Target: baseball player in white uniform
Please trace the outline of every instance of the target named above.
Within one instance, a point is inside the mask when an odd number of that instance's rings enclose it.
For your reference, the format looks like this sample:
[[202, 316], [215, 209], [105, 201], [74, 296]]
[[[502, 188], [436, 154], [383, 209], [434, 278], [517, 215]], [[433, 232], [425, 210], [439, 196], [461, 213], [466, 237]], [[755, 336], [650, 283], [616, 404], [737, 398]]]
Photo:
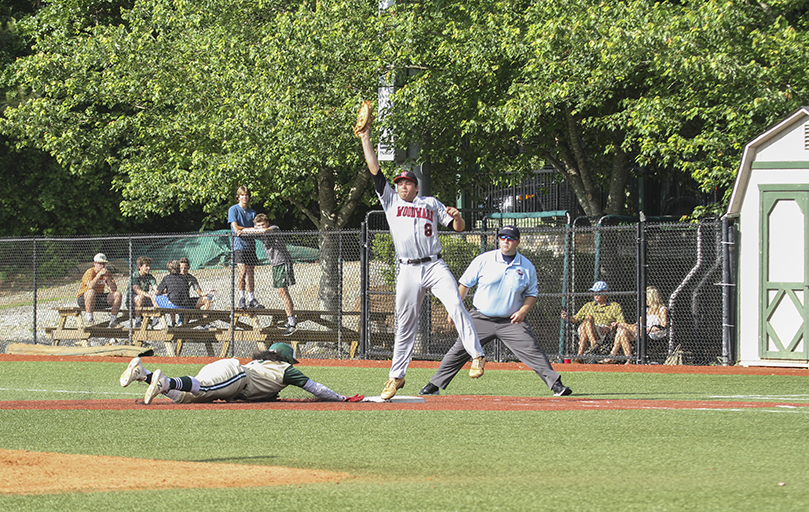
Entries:
[[441, 255], [442, 248], [438, 238], [437, 224], [450, 225], [458, 232], [465, 230], [465, 223], [457, 208], [447, 207], [435, 198], [418, 196], [419, 186], [415, 174], [409, 171], [403, 171], [393, 179], [397, 187], [395, 192], [380, 171], [379, 163], [370, 138], [370, 129], [358, 133], [362, 143], [364, 154], [376, 191], [386, 215], [394, 245], [397, 259], [400, 265], [396, 286], [396, 330], [392, 364], [387, 382], [380, 396], [384, 399], [390, 399], [405, 383], [405, 376], [414, 348], [419, 312], [425, 293], [428, 289], [441, 300], [457, 329], [464, 348], [472, 359], [470, 377], [477, 378], [483, 375], [485, 362], [484, 352], [470, 316], [461, 299], [455, 279]]
[[172, 378], [166, 377], [159, 368], [153, 372], [147, 371], [139, 357], [132, 359], [120, 378], [120, 384], [125, 387], [135, 381], [146, 382], [148, 387], [143, 400], [146, 405], [150, 404], [158, 394], [164, 394], [177, 403], [208, 403], [218, 400], [242, 400], [255, 402], [276, 400], [279, 392], [289, 385], [298, 386], [323, 400], [360, 402], [365, 396], [359, 395], [348, 397], [339, 394], [321, 384], [310, 379], [292, 365], [299, 363], [294, 357], [293, 347], [285, 343], [275, 343], [268, 350], [254, 354], [252, 361], [243, 365], [235, 358], [218, 360], [202, 367], [195, 377], [188, 376]]

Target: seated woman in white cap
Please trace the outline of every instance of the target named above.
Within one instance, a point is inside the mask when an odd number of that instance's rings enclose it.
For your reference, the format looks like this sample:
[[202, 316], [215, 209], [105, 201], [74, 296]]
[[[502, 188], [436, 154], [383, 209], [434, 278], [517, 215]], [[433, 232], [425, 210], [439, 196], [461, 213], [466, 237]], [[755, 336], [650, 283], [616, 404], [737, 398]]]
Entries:
[[[573, 316], [569, 320], [574, 323], [581, 323], [578, 329], [580, 341], [577, 354], [582, 355], [587, 348], [594, 348], [605, 338], [608, 333], [620, 323], [625, 322], [621, 306], [615, 302], [609, 302], [605, 293], [610, 289], [605, 281], [596, 281], [590, 290], [594, 293], [594, 301], [588, 302]], [[563, 319], [568, 319], [568, 313], [562, 310], [561, 315]]]
[[[118, 289], [111, 272], [106, 267], [108, 260], [102, 252], [94, 255], [93, 266], [84, 273], [77, 296], [78, 306], [86, 312], [86, 320], [91, 326], [94, 322], [93, 311], [111, 309], [109, 327], [115, 327], [117, 323], [117, 317], [122, 301], [122, 294]], [[105, 294], [106, 287], [110, 292]]]

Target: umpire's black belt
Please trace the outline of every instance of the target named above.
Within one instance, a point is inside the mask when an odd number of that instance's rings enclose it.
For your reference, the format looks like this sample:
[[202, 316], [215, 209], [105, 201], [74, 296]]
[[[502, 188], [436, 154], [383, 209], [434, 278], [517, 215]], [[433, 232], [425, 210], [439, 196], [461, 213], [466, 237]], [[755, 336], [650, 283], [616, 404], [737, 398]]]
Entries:
[[428, 262], [437, 260], [442, 258], [441, 252], [436, 255], [430, 256], [418, 259], [407, 259], [399, 258], [399, 262], [403, 264], [415, 265]]

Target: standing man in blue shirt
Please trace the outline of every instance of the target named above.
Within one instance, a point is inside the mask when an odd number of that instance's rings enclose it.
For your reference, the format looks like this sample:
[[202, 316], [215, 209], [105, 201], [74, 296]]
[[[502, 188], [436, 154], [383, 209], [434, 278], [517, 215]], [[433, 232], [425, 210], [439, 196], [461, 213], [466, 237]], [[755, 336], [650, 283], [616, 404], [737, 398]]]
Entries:
[[[508, 225], [501, 228], [498, 235], [500, 249], [489, 251], [476, 257], [458, 281], [460, 295], [464, 299], [471, 287], [478, 285], [473, 301], [474, 308], [470, 313], [482, 346], [496, 338], [500, 339], [516, 356], [542, 379], [555, 396], [563, 396], [572, 394], [571, 389], [563, 385], [560, 374], [553, 370], [547, 355], [539, 347], [532, 329], [525, 320], [528, 312], [535, 303], [538, 292], [536, 270], [532, 263], [517, 251], [520, 241], [520, 233], [517, 227]], [[445, 389], [453, 378], [470, 358], [459, 339], [443, 358], [437, 371], [420, 392], [421, 395], [438, 395], [439, 389]]]
[[256, 213], [249, 205], [251, 195], [247, 186], [241, 185], [236, 192], [236, 197], [238, 204], [231, 206], [228, 211], [228, 221], [234, 234], [233, 257], [233, 262], [237, 264], [239, 271], [238, 282], [240, 297], [238, 305], [239, 309], [265, 307], [256, 300], [254, 293], [255, 284], [254, 279], [254, 268], [258, 263], [254, 236], [241, 236], [244, 231], [250, 232], [254, 225], [254, 220]]

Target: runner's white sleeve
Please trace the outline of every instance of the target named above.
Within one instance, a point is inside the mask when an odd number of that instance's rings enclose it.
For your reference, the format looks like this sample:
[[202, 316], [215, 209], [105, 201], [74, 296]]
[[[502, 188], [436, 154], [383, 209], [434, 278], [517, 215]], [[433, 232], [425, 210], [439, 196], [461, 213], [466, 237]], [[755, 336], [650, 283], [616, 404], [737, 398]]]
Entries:
[[310, 379], [308, 379], [306, 383], [302, 388], [321, 399], [332, 401], [345, 401], [346, 397], [335, 392], [323, 385]]

